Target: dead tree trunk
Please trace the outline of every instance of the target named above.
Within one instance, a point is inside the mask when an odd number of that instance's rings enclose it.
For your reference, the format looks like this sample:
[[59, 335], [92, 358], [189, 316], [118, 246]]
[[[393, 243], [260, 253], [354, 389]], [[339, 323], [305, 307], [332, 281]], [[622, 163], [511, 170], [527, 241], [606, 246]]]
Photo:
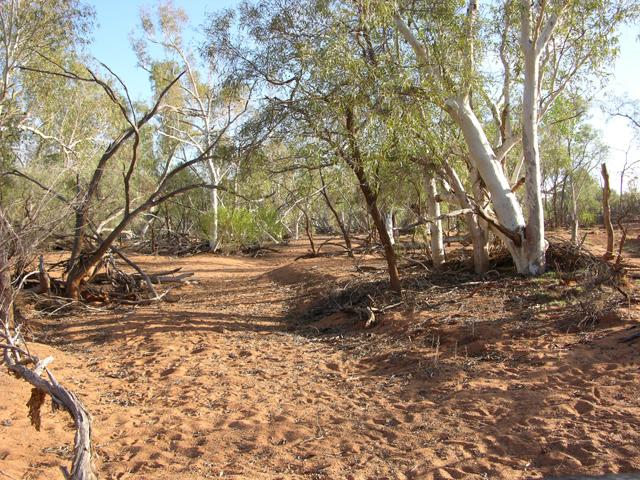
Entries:
[[605, 257], [607, 259], [613, 258], [614, 240], [614, 233], [611, 219], [610, 198], [611, 192], [610, 187], [609, 176], [606, 164], [601, 164], [601, 170], [603, 181], [603, 221], [607, 236], [607, 243]]
[[578, 207], [578, 201], [575, 183], [573, 178], [571, 178], [571, 238], [571, 243], [574, 245], [578, 245], [579, 222]]

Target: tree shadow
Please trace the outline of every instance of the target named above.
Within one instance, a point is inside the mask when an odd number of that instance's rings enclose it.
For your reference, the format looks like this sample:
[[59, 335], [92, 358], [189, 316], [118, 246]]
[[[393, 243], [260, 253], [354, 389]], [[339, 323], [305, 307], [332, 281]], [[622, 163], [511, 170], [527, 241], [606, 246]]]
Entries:
[[[436, 467], [425, 465], [412, 472], [404, 472], [408, 479], [437, 474], [465, 478], [475, 475], [504, 478], [498, 467], [508, 458], [510, 463], [548, 476], [626, 471], [631, 472], [638, 468], [632, 454], [636, 442], [640, 441], [640, 420], [621, 399], [632, 398], [640, 387], [640, 381], [634, 374], [640, 363], [635, 347], [621, 342], [637, 324], [634, 316], [618, 314], [621, 298], [615, 290], [605, 288], [596, 295], [573, 284], [565, 284], [554, 274], [534, 279], [505, 274], [488, 282], [470, 273], [457, 281], [453, 276], [440, 274], [405, 278], [404, 312], [392, 310], [378, 318], [374, 328], [364, 329], [365, 319], [349, 311], [355, 304], [380, 308], [400, 299], [386, 291], [384, 278], [327, 291], [311, 304], [291, 305], [286, 320], [303, 335], [341, 350], [353, 363], [357, 374], [384, 388], [384, 395], [393, 396], [395, 407], [388, 412], [397, 416], [399, 408], [408, 414], [421, 408], [432, 411], [442, 429], [476, 436], [473, 442], [448, 437], [439, 448], [452, 449], [462, 446], [470, 457]], [[586, 315], [594, 317], [587, 324], [582, 321]]]
[[[236, 332], [292, 334], [339, 353], [350, 373], [342, 377], [320, 358], [313, 368], [323, 383], [334, 377], [342, 381], [325, 388], [338, 388], [357, 377], [357, 388], [345, 394], [345, 401], [359, 395], [380, 406], [379, 411], [349, 412], [372, 439], [374, 428], [384, 438], [369, 448], [373, 454], [409, 455], [396, 446], [400, 437], [415, 450], [422, 448], [430, 428], [439, 435], [432, 448], [451, 460], [434, 465], [431, 460], [418, 458], [418, 465], [401, 473], [407, 478], [483, 478], [506, 478], [500, 468], [507, 463], [520, 469], [517, 478], [527, 478], [527, 470], [549, 475], [611, 471], [632, 471], [636, 465], [633, 454], [640, 439], [637, 397], [639, 389], [637, 344], [620, 344], [626, 329], [635, 325], [633, 317], [598, 318], [589, 331], [567, 330], [571, 319], [583, 312], [565, 298], [575, 286], [565, 285], [553, 275], [531, 280], [514, 275], [494, 274], [489, 279], [462, 272], [428, 274], [406, 271], [403, 298], [389, 292], [384, 275], [360, 276], [368, 281], [341, 280], [316, 268], [316, 263], [303, 261], [287, 264], [229, 284], [207, 279], [196, 302], [167, 306], [163, 304], [123, 314], [110, 314], [47, 323], [53, 338], [71, 345], [120, 345], [134, 338], [145, 342], [160, 334], [178, 335], [182, 332], [225, 335]], [[362, 305], [380, 308], [402, 301], [402, 306], [377, 314], [377, 324], [369, 329], [353, 308]]]

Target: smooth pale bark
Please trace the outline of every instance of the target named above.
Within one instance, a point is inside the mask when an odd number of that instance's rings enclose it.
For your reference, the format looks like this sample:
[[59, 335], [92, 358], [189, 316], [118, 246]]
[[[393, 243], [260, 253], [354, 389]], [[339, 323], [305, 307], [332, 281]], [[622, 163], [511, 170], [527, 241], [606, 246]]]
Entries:
[[571, 219], [571, 243], [577, 246], [578, 242], [579, 222], [578, 213], [578, 209], [577, 194], [573, 179], [571, 181], [571, 204], [572, 208]]
[[[487, 236], [485, 230], [480, 226], [479, 219], [474, 213], [466, 213], [465, 218], [472, 239], [473, 255], [474, 271], [479, 274], [486, 273], [489, 268], [489, 258], [487, 244]], [[465, 192], [464, 187], [459, 177], [455, 171], [449, 164], [445, 163], [444, 168], [450, 180], [453, 191], [460, 208], [474, 210]]]
[[525, 223], [523, 213], [515, 194], [514, 194], [501, 166], [480, 123], [472, 109], [466, 96], [447, 99], [446, 107], [449, 114], [460, 128], [465, 139], [473, 166], [477, 169], [484, 182], [487, 189], [490, 193], [493, 207], [498, 220], [503, 227], [515, 234], [519, 234], [524, 231]]
[[394, 226], [393, 218], [393, 214], [390, 210], [384, 215], [385, 229], [386, 231], [391, 245], [395, 245]]
[[219, 202], [218, 191], [216, 188], [212, 188], [210, 192], [211, 211], [212, 215], [211, 219], [211, 223], [209, 231], [209, 250], [214, 253], [218, 247], [219, 243]]
[[538, 139], [538, 90], [540, 54], [537, 47], [529, 37], [528, 27], [529, 23], [528, 11], [524, 10], [523, 14], [521, 47], [524, 54], [523, 114], [523, 130], [522, 134], [525, 175], [526, 202], [527, 210], [526, 239], [526, 250], [528, 259], [527, 274], [539, 275], [545, 272], [545, 260], [546, 242], [544, 236], [544, 213], [541, 188], [542, 183]]
[[444, 264], [444, 250], [442, 226], [442, 220], [440, 219], [441, 211], [439, 203], [437, 201], [437, 186], [435, 178], [431, 174], [427, 174], [425, 183], [427, 202], [427, 209], [428, 217], [433, 220], [429, 224], [431, 254], [434, 268], [438, 269]]
[[[469, 102], [470, 85], [463, 85], [462, 92], [449, 98], [443, 106], [462, 131], [472, 164], [478, 171], [489, 194], [497, 222], [492, 222], [492, 229], [502, 238], [512, 257], [518, 272], [524, 274], [541, 274], [544, 270], [544, 254], [545, 246], [539, 159], [536, 163], [537, 135], [537, 112], [535, 102], [527, 101], [527, 110], [523, 116], [530, 119], [524, 130], [523, 136], [527, 137], [528, 146], [524, 164], [527, 180], [528, 216], [532, 221], [531, 229], [527, 226], [520, 203], [512, 190], [501, 164]], [[535, 100], [537, 96], [537, 74], [539, 67], [539, 53], [545, 49], [557, 22], [557, 16], [552, 16], [539, 33], [532, 48], [535, 53], [533, 62], [527, 64], [527, 81], [524, 88], [529, 90], [529, 96]], [[429, 52], [415, 36], [397, 13], [394, 18], [397, 30], [411, 46], [424, 70], [443, 83], [442, 74], [434, 67]], [[467, 53], [468, 72], [473, 74], [473, 17], [477, 10], [477, 2], [470, 2], [468, 12], [470, 49]], [[531, 3], [527, 0], [522, 0], [523, 39], [530, 36], [529, 20], [531, 13]], [[536, 22], [536, 29], [540, 27], [540, 22]]]
[[[211, 188], [210, 194], [211, 223], [209, 227], [208, 237], [209, 250], [214, 253], [219, 246], [219, 194], [217, 188]], [[210, 157], [206, 163], [210, 181], [211, 181], [213, 185], [218, 185], [221, 180], [221, 175], [219, 170], [213, 163], [212, 159]]]
[[460, 128], [467, 144], [472, 165], [481, 177], [490, 196], [492, 205], [499, 224], [504, 231], [495, 232], [500, 236], [511, 255], [518, 273], [526, 274], [530, 273], [527, 251], [524, 241], [525, 223], [524, 216], [519, 202], [509, 183], [501, 164], [498, 160], [479, 121], [470, 106], [468, 97], [462, 96], [449, 99], [446, 103], [447, 111]]
[[608, 259], [613, 258], [614, 240], [614, 232], [611, 219], [610, 198], [611, 193], [609, 176], [606, 164], [601, 164], [601, 171], [603, 179], [603, 221], [607, 236], [607, 241], [605, 257]]

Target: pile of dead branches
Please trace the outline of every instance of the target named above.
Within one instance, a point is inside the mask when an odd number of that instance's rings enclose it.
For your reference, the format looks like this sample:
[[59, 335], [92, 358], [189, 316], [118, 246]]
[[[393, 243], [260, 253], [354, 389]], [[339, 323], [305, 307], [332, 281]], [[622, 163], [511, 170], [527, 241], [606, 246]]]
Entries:
[[[433, 271], [428, 257], [404, 257], [402, 285], [404, 294], [400, 296], [389, 290], [383, 267], [356, 266], [362, 275], [340, 286], [327, 289], [321, 297], [302, 312], [291, 312], [291, 320], [303, 326], [311, 324], [337, 312], [353, 313], [355, 321], [364, 321], [365, 328], [372, 325], [388, 310], [400, 308], [412, 308], [426, 292], [435, 289], [455, 290], [468, 289], [471, 293], [494, 284], [497, 278], [518, 280], [522, 278], [515, 271], [511, 257], [506, 249], [493, 248], [491, 260], [492, 269], [484, 275], [473, 274], [468, 259], [468, 252], [460, 250], [437, 271]], [[626, 279], [628, 266], [619, 257], [615, 260], [608, 261], [579, 246], [563, 241], [552, 242], [547, 251], [547, 273], [560, 287], [561, 294], [573, 307], [567, 310], [567, 324], [580, 329], [592, 326], [607, 312], [634, 299], [634, 293]]]
[[208, 242], [207, 242], [188, 234], [169, 231], [163, 231], [161, 235], [156, 235], [151, 238], [139, 239], [135, 239], [128, 243], [127, 247], [140, 253], [162, 255], [179, 257], [180, 256], [187, 256], [209, 251], [210, 250]]
[[103, 262], [103, 267], [100, 272], [95, 274], [84, 284], [83, 293], [83, 298], [88, 301], [99, 301], [107, 303], [112, 302], [126, 304], [138, 304], [161, 299], [166, 296], [169, 290], [159, 294], [155, 285], [183, 283], [193, 276], [193, 272], [182, 272], [182, 267], [164, 271], [152, 273], [147, 273], [119, 251], [120, 256], [135, 272], [128, 272], [123, 269], [116, 260], [116, 256], [112, 254], [106, 257]]
[[[59, 262], [45, 267], [43, 258], [40, 257], [39, 269], [23, 275], [20, 291], [34, 307], [36, 311], [50, 316], [67, 314], [77, 309], [91, 308], [87, 304], [97, 302], [104, 305], [139, 305], [167, 299], [167, 295], [176, 284], [184, 284], [190, 281], [194, 272], [183, 272], [181, 267], [159, 272], [147, 273], [120, 250], [114, 247], [103, 259], [92, 275], [82, 283], [81, 299], [73, 301], [65, 297], [65, 287], [64, 276], [68, 267], [66, 262]], [[58, 278], [50, 275], [56, 269], [63, 270]], [[171, 285], [160, 292], [160, 287]], [[125, 270], [122, 263], [130, 267]]]
[[586, 286], [608, 285], [620, 289], [625, 283], [628, 267], [620, 255], [614, 260], [608, 260], [589, 251], [580, 245], [575, 245], [567, 241], [556, 241], [550, 243], [546, 255], [548, 271], [555, 271], [560, 280], [575, 281]]

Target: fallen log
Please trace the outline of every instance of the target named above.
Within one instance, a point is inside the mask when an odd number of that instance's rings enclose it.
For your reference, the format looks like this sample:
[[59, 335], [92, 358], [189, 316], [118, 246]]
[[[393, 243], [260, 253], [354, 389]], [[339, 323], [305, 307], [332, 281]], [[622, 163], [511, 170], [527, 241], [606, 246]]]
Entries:
[[185, 272], [175, 276], [159, 275], [152, 275], [150, 280], [154, 283], [183, 283], [184, 279], [194, 276], [196, 274], [193, 272]]
[[[193, 276], [196, 274], [193, 272], [184, 272], [177, 275], [148, 274], [148, 276], [151, 282], [155, 284], [170, 283], [183, 283], [185, 279]], [[132, 278], [140, 280], [144, 278], [139, 274], [134, 274]]]

